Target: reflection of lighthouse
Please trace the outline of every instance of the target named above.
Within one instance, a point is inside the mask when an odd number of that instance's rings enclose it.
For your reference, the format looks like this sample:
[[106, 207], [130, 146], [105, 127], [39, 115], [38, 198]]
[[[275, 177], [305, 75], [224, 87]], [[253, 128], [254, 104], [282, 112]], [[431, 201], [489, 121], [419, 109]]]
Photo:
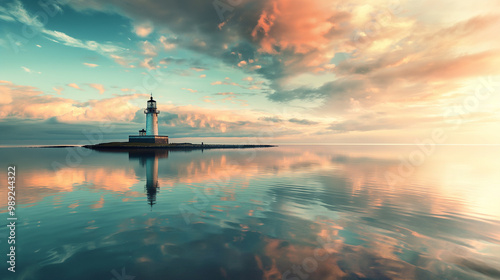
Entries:
[[156, 202], [156, 197], [159, 191], [158, 176], [158, 162], [160, 158], [168, 158], [168, 150], [135, 150], [133, 151], [129, 151], [129, 160], [138, 159], [141, 165], [146, 168], [146, 183], [144, 191], [146, 192], [148, 204], [152, 207]]
[[148, 202], [151, 207], [155, 204], [156, 198], [156, 196], [159, 190], [158, 181], [158, 157], [154, 156], [155, 157], [147, 157], [146, 160], [146, 183], [145, 190], [147, 194], [147, 198]]
[[148, 100], [147, 104], [147, 108], [143, 111], [146, 115], [146, 135], [152, 135], [157, 136], [158, 134], [158, 121], [157, 117], [160, 112], [157, 110], [156, 101], [152, 99], [154, 98], [151, 96], [150, 100]]

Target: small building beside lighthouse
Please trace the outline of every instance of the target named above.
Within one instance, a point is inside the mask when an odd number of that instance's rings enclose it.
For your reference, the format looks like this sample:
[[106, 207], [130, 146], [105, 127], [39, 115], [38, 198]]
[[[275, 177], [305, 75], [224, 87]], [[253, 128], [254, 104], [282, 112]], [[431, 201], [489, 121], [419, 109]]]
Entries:
[[151, 95], [150, 100], [147, 101], [147, 106], [144, 112], [146, 115], [146, 130], [143, 129], [139, 131], [139, 135], [129, 135], [129, 143], [153, 143], [168, 144], [168, 136], [162, 136], [158, 135], [158, 115], [160, 112], [157, 108], [156, 102]]

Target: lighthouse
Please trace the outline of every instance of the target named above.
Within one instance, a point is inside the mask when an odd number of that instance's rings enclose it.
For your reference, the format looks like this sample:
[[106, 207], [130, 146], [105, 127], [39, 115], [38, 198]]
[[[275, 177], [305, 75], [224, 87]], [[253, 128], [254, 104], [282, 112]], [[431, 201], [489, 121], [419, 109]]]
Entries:
[[149, 136], [157, 136], [158, 134], [158, 117], [157, 117], [160, 112], [161, 111], [157, 110], [156, 102], [153, 98], [151, 93], [150, 101], [149, 99], [147, 102], [147, 108], [143, 111], [146, 115], [146, 135]]
[[153, 98], [152, 93], [150, 98], [147, 102], [147, 106], [144, 110], [144, 114], [146, 115], [146, 130], [143, 129], [139, 130], [139, 135], [129, 135], [129, 143], [145, 143], [168, 144], [168, 136], [164, 136], [158, 135], [158, 115], [160, 112], [157, 108], [157, 102]]

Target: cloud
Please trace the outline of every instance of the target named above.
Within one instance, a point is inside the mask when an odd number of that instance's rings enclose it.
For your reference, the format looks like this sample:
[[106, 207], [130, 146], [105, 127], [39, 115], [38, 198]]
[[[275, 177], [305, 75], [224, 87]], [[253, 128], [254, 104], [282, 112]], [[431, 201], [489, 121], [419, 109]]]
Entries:
[[59, 95], [63, 93], [61, 92], [65, 89], [64, 88], [60, 87], [54, 87], [52, 89]]
[[7, 5], [8, 13], [14, 18], [21, 23], [26, 25], [38, 27], [42, 27], [43, 25], [38, 19], [37, 17], [33, 17], [30, 15], [28, 13], [24, 8], [24, 7], [21, 2], [16, 0], [12, 2]]
[[169, 57], [161, 59], [159, 63], [168, 65], [172, 63], [180, 65], [181, 64], [188, 62], [188, 59], [180, 58]]
[[0, 14], [0, 20], [12, 22], [17, 21], [14, 18], [6, 14]]
[[146, 68], [150, 70], [153, 70], [159, 67], [154, 62], [152, 58], [145, 58], [141, 63], [140, 61], [139, 66], [142, 67]]
[[197, 72], [206, 71], [207, 69], [206, 68], [198, 67], [191, 67], [191, 70], [193, 70]]
[[[256, 128], [254, 124], [244, 115], [229, 111], [214, 110], [210, 110], [192, 106], [164, 106], [168, 109], [163, 109], [163, 113], [166, 111], [170, 113], [164, 117], [160, 113], [159, 124], [163, 124], [179, 128], [183, 128], [180, 132], [181, 134], [188, 135], [195, 131], [199, 134], [208, 133], [205, 135], [216, 135], [216, 133], [225, 133], [224, 136], [239, 135], [242, 133], [247, 133], [247, 129], [252, 130]], [[175, 113], [175, 117], [171, 115]]]
[[279, 123], [284, 121], [281, 118], [277, 117], [262, 117], [258, 119], [264, 121], [268, 122]]
[[[55, 95], [46, 94], [34, 87], [18, 85], [6, 81], [0, 82], [0, 91], [2, 98], [5, 102], [0, 105], [0, 118], [46, 119], [57, 117], [58, 120], [67, 122], [84, 121], [101, 121], [105, 120], [116, 121], [122, 121], [132, 119], [136, 111], [141, 109], [139, 107], [131, 104], [130, 101], [140, 98], [142, 99], [147, 98], [147, 94], [133, 94], [117, 96], [98, 100], [91, 100], [84, 102], [53, 96]], [[76, 84], [69, 84], [69, 86], [80, 89]], [[108, 109], [113, 107], [113, 111]]]
[[[436, 16], [426, 6], [416, 7], [410, 2], [384, 0], [362, 5], [355, 1], [339, 1], [321, 0], [312, 2], [304, 0], [243, 1], [224, 22], [224, 29], [217, 28], [221, 23], [220, 19], [207, 11], [213, 10], [213, 4], [199, 0], [193, 0], [188, 4], [172, 0], [162, 1], [146, 0], [139, 3], [131, 1], [93, 0], [89, 1], [72, 1], [68, 4], [79, 11], [94, 11], [119, 13], [135, 22], [150, 22], [159, 28], [164, 27], [171, 31], [168, 46], [173, 44], [170, 40], [175, 41], [175, 45], [209, 55], [219, 59], [230, 65], [249, 66], [242, 69], [255, 71], [271, 82], [272, 91], [282, 91], [293, 90], [285, 86], [289, 80], [301, 74], [332, 72], [340, 78], [345, 80], [357, 78], [337, 69], [338, 62], [332, 63], [337, 53], [349, 54], [349, 62], [362, 64], [370, 63], [391, 55], [397, 62], [417, 60], [430, 54], [435, 61], [459, 54], [455, 51], [462, 49], [471, 54], [478, 51], [470, 47], [491, 39], [496, 22], [490, 19], [464, 19], [462, 11], [460, 17], [455, 15], [461, 11], [450, 7], [446, 15]], [[498, 11], [490, 8], [483, 9], [478, 6], [469, 10], [470, 17], [490, 9], [493, 14]], [[318, 88], [325, 84], [314, 80], [309, 88]], [[404, 10], [416, 10], [417, 16], [411, 16]], [[499, 45], [492, 41], [491, 46]], [[435, 17], [430, 20], [429, 13]], [[363, 71], [363, 65], [358, 70]], [[482, 49], [489, 47], [485, 44]], [[451, 22], [452, 26], [445, 26]]]
[[37, 74], [41, 74], [41, 72], [34, 71], [26, 67], [22, 66], [20, 67], [26, 72], [31, 74], [33, 73]]
[[67, 86], [80, 90], [82, 89], [78, 86], [78, 85], [74, 83], [69, 83], [71, 84], [67, 84]]
[[115, 62], [124, 67], [129, 68], [133, 68], [136, 66], [130, 64], [133, 63], [133, 60], [128, 59], [118, 55], [112, 54], [110, 56]]
[[378, 71], [373, 74], [373, 78], [381, 82], [385, 81], [389, 82], [401, 78], [408, 80], [433, 82], [434, 81], [451, 80], [490, 75], [500, 74], [500, 70], [497, 66], [500, 62], [500, 57], [496, 51], [487, 51], [478, 53], [446, 58], [437, 60], [423, 59], [420, 61], [395, 67], [388, 67], [384, 69], [377, 69]]
[[187, 88], [180, 88], [183, 90], [190, 91], [188, 92], [195, 93], [199, 91], [193, 89]]
[[213, 100], [210, 96], [205, 96], [204, 98], [204, 102], [211, 103], [224, 103], [229, 102], [233, 104], [238, 104], [242, 106], [248, 106], [248, 104], [246, 100], [236, 98], [237, 96], [235, 93], [231, 92], [220, 92], [215, 94], [215, 96], [223, 96], [223, 98], [221, 99], [217, 99]]
[[105, 91], [105, 89], [103, 85], [101, 84], [97, 84], [91, 83], [93, 84], [89, 84], [89, 86], [99, 91], [99, 94], [103, 94]]
[[141, 43], [141, 47], [143, 51], [143, 54], [148, 57], [154, 57], [158, 54], [155, 46], [148, 41], [145, 41]]
[[149, 22], [145, 22], [137, 25], [134, 25], [134, 31], [138, 37], [146, 37], [152, 33], [154, 29], [153, 25]]
[[287, 120], [292, 123], [303, 125], [313, 125], [318, 124], [318, 122], [312, 121], [305, 119], [301, 119], [294, 118]]
[[335, 133], [343, 133], [359, 131], [363, 132], [381, 130], [394, 130], [419, 126], [424, 126], [430, 123], [437, 123], [441, 121], [443, 117], [430, 117], [418, 118], [420, 119], [418, 123], [415, 122], [415, 117], [407, 115], [400, 115], [397, 117], [393, 117], [386, 114], [379, 114], [370, 113], [358, 115], [354, 118], [346, 120], [333, 122], [329, 125], [328, 129]]
[[229, 85], [236, 86], [240, 87], [245, 88], [245, 87], [239, 84], [234, 82], [220, 81], [214, 81], [216, 82], [212, 82], [211, 85]]
[[161, 43], [164, 49], [168, 51], [173, 49], [176, 48], [176, 44], [170, 41], [175, 41], [175, 39], [170, 39], [164, 36], [161, 36], [159, 40]]
[[312, 100], [329, 97], [336, 98], [345, 98], [354, 92], [365, 87], [362, 80], [344, 80], [338, 79], [338, 80], [326, 83], [318, 88], [302, 87], [297, 88], [292, 90], [278, 90], [274, 92], [268, 96], [271, 100], [281, 102], [286, 102], [291, 101], [296, 99], [307, 100]]
[[110, 44], [101, 44], [94, 41], [85, 41], [77, 39], [59, 31], [43, 29], [42, 31], [45, 35], [59, 43], [67, 46], [85, 49], [93, 51], [103, 55], [120, 52], [126, 49]]
[[13, 98], [12, 93], [11, 95], [8, 89], [14, 85], [10, 82], [6, 81], [0, 81], [0, 105], [3, 105], [8, 104], [12, 102]]
[[205, 78], [206, 76], [206, 74], [203, 74], [198, 77], [202, 78]]
[[[47, 29], [40, 20], [41, 16], [33, 16], [28, 13], [21, 2], [17, 0], [7, 5], [11, 16], [21, 23], [31, 27], [42, 34], [48, 39], [54, 42], [62, 44], [67, 46], [85, 49], [97, 52], [102, 55], [124, 51], [125, 49], [112, 44], [102, 44], [92, 40], [86, 41], [75, 38], [70, 36], [65, 33], [59, 31]], [[50, 4], [59, 12], [63, 11], [60, 7], [54, 3]]]
[[[34, 87], [17, 85], [7, 81], [0, 81], [0, 118], [16, 120], [42, 120], [48, 124], [59, 124], [59, 131], [61, 135], [71, 134], [75, 129], [81, 129], [86, 125], [96, 126], [100, 122], [108, 122], [118, 126], [119, 132], [116, 136], [122, 138], [139, 128], [138, 123], [143, 124], [145, 119], [143, 110], [140, 106], [134, 105], [137, 101], [144, 102], [150, 96], [146, 94], [130, 94], [83, 102], [71, 99], [59, 97], [45, 93]], [[163, 126], [168, 126], [168, 131], [178, 137], [248, 137], [254, 135], [263, 129], [270, 128], [268, 124], [260, 122], [257, 115], [253, 112], [242, 110], [237, 111], [227, 110], [212, 110], [195, 106], [176, 106], [172, 104], [159, 104], [160, 113], [159, 118], [160, 131]], [[294, 130], [281, 131], [276, 135], [297, 134]], [[61, 130], [64, 125], [73, 126], [72, 130]], [[47, 128], [46, 124], [39, 129]], [[49, 139], [55, 139], [45, 135]]]
[[96, 67], [100, 66], [99, 65], [91, 63], [83, 63], [84, 65], [92, 68]]
[[[409, 1], [384, 0], [367, 3], [349, 0], [345, 1], [266, 0], [244, 1], [221, 21], [214, 11], [211, 1], [194, 0], [187, 2], [171, 0], [153, 1], [75, 0], [66, 4], [80, 12], [100, 12], [118, 14], [127, 18], [136, 26], [147, 21], [165, 36], [152, 37], [151, 32], [147, 34], [152, 49], [127, 52], [118, 45], [106, 42], [95, 44], [56, 31], [42, 32], [43, 35], [62, 44], [95, 51], [113, 59], [125, 67], [141, 66], [150, 69], [166, 65], [171, 74], [194, 75], [191, 68], [208, 68], [197, 60], [171, 57], [153, 61], [154, 54], [178, 48], [183, 51], [199, 54], [219, 67], [221, 62], [246, 76], [265, 81], [263, 86], [247, 80], [246, 87], [226, 80], [216, 81], [212, 85], [232, 85], [247, 89], [259, 89], [272, 102], [288, 103], [300, 106], [307, 115], [337, 120], [338, 131], [345, 127], [358, 131], [368, 131], [346, 121], [359, 120], [365, 114], [384, 111], [396, 114], [405, 113], [393, 108], [414, 106], [412, 122], [426, 122], [426, 114], [436, 115], [440, 113], [438, 106], [450, 106], [464, 85], [481, 76], [499, 74], [500, 41], [496, 40], [499, 27], [499, 8], [486, 1], [462, 3], [456, 7], [446, 6], [443, 1], [436, 1], [431, 9], [426, 5], [416, 5]], [[11, 17], [41, 29], [46, 27], [19, 7]], [[397, 123], [380, 119], [384, 124], [399, 127]], [[137, 58], [132, 55], [141, 52], [145, 57]], [[386, 126], [369, 125], [381, 130]], [[210, 101], [223, 102], [212, 96]], [[296, 120], [304, 120], [301, 115]]]
[[[122, 122], [94, 121], [89, 121], [67, 122], [56, 117], [47, 120], [37, 119], [13, 118], [0, 119], [0, 129], [7, 131], [16, 131], [16, 133], [1, 134], [0, 136], [2, 143], [9, 144], [41, 145], [42, 144], [52, 145], [57, 144], [88, 144], [87, 132], [103, 131], [103, 138], [92, 139], [94, 143], [99, 142], [124, 141], [130, 133], [136, 130], [136, 125], [130, 124], [125, 124]], [[90, 137], [96, 137], [93, 133]]]

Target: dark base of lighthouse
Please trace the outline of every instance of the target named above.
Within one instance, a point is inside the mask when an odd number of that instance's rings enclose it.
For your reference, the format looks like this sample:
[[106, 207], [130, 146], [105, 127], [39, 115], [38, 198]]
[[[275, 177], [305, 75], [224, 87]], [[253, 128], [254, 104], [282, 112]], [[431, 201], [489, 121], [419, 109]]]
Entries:
[[129, 143], [148, 143], [165, 144], [169, 144], [168, 137], [169, 136], [131, 136], [133, 135], [129, 136]]

